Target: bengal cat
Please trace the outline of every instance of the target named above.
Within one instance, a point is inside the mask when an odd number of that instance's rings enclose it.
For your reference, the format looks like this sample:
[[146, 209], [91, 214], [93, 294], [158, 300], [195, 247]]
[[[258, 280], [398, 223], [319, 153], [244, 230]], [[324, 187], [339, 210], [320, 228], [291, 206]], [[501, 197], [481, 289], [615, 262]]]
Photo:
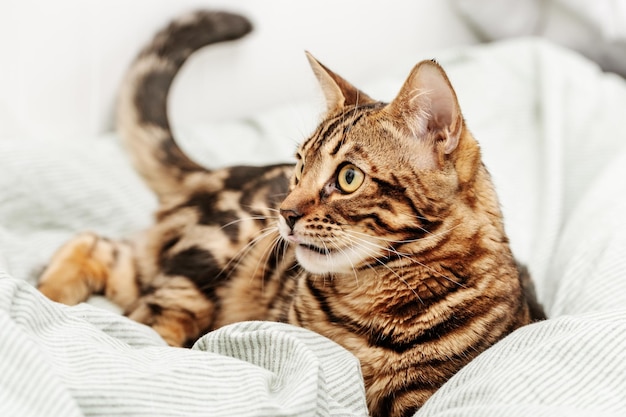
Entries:
[[160, 199], [155, 224], [135, 239], [111, 240], [92, 233], [81, 233], [58, 250], [40, 279], [39, 289], [51, 299], [68, 304], [78, 303], [99, 292], [121, 306], [129, 317], [154, 328], [172, 346], [188, 346], [205, 333], [226, 324], [247, 320], [268, 320], [285, 322], [310, 329], [339, 343], [360, 359], [368, 404], [372, 416], [408, 416], [413, 414], [437, 389], [470, 360], [514, 330], [544, 316], [531, 291], [532, 283], [516, 264], [505, 233], [498, 200], [475, 139], [467, 129], [454, 91], [443, 69], [433, 61], [422, 61], [412, 70], [396, 98], [388, 104], [374, 100], [308, 55], [326, 100], [327, 112], [322, 122], [297, 149], [295, 165], [239, 166], [212, 171], [190, 160], [175, 143], [166, 113], [166, 100], [172, 80], [189, 55], [205, 45], [240, 38], [252, 30], [249, 22], [239, 15], [217, 12], [199, 12], [176, 21], [157, 35], [135, 60], [123, 85], [118, 108], [119, 129], [139, 171]]

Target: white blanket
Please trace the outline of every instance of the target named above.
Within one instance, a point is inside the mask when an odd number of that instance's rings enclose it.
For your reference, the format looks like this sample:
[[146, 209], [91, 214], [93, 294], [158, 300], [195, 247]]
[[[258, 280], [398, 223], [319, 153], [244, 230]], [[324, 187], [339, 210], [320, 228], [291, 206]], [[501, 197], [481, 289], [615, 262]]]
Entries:
[[[604, 73], [583, 58], [538, 40], [508, 42], [442, 54], [439, 58], [455, 86], [469, 127], [483, 146], [485, 161], [497, 185], [514, 251], [530, 268], [550, 319], [518, 330], [471, 362], [430, 399], [417, 416], [626, 416], [626, 154], [626, 81]], [[331, 342], [304, 330], [273, 323], [242, 323], [208, 334], [191, 350], [166, 347], [155, 333], [116, 314], [87, 304], [70, 308], [49, 302], [30, 285], [54, 249], [72, 234], [87, 228], [116, 238], [149, 225], [155, 201], [132, 170], [114, 134], [80, 141], [0, 140], [0, 252], [0, 377], [0, 416], [163, 415], [319, 415], [364, 416], [363, 387], [355, 358]], [[310, 131], [321, 108], [318, 103], [295, 104], [267, 111], [251, 119], [199, 126], [176, 126], [188, 152], [209, 167], [243, 161], [256, 164], [288, 160], [296, 143]], [[362, 87], [373, 96], [389, 100], [399, 88], [405, 74], [397, 72]]]

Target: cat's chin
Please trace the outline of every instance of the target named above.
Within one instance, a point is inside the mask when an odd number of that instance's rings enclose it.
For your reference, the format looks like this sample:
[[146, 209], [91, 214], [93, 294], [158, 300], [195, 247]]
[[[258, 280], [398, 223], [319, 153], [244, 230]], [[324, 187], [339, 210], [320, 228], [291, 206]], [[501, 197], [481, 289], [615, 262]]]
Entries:
[[333, 274], [353, 273], [356, 266], [362, 262], [362, 256], [352, 248], [348, 248], [343, 250], [329, 251], [318, 248], [308, 245], [301, 244], [296, 246], [296, 257], [300, 265], [309, 272], [315, 274]]
[[363, 244], [338, 247], [336, 243], [329, 243], [327, 244], [319, 242], [312, 243], [310, 240], [304, 239], [291, 231], [284, 221], [279, 221], [278, 226], [279, 233], [284, 240], [295, 246], [295, 250], [296, 258], [302, 268], [310, 273], [317, 274], [354, 274], [356, 269], [366, 261], [372, 258], [374, 254], [372, 250], [377, 244], [373, 241], [369, 241], [364, 237], [359, 239], [363, 242]]

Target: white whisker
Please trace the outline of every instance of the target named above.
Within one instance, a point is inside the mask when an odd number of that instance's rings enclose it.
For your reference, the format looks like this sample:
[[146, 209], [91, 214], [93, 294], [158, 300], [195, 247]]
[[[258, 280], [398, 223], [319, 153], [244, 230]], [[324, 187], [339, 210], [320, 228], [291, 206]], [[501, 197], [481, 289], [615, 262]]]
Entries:
[[334, 242], [330, 242], [332, 243], [334, 248], [342, 254], [348, 261], [350, 265], [354, 275], [355, 279], [355, 283], [358, 288], [359, 283], [358, 276], [358, 275], [354, 264], [345, 250], [336, 243]]
[[[390, 243], [404, 244], [417, 242], [438, 237], [442, 236], [452, 231], [461, 225], [460, 223], [453, 226], [448, 229], [434, 233], [426, 230], [422, 229], [429, 234], [426, 236], [418, 237], [413, 239], [397, 240], [381, 237], [376, 236], [376, 239]], [[351, 230], [350, 233], [358, 234], [362, 236], [371, 237], [371, 235], [357, 231]]]
[[[416, 259], [414, 254], [400, 252], [393, 248], [383, 246], [357, 236], [351, 235], [351, 233], [355, 233], [367, 236], [366, 234], [351, 231], [346, 233], [346, 234], [352, 242], [358, 242], [362, 244], [366, 244], [370, 246], [375, 250], [377, 249], [388, 253], [396, 255], [398, 259], [402, 259], [425, 268], [434, 275], [445, 279], [454, 284], [465, 288], [465, 285], [436, 270], [432, 267]], [[391, 271], [392, 269], [378, 257], [371, 256], [378, 263], [384, 266]]]
[[235, 255], [229, 259], [229, 260], [217, 276], [218, 277], [224, 273], [230, 268], [237, 269], [241, 263], [244, 258], [252, 251], [254, 247], [258, 242], [277, 232], [275, 226], [271, 226], [260, 230], [258, 235], [249, 241], [246, 245], [239, 249]]
[[272, 218], [273, 217], [264, 216], [258, 215], [260, 216], [255, 216], [240, 218], [224, 224], [219, 229], [223, 229], [232, 225], [240, 223], [247, 221], [264, 220], [271, 220]]

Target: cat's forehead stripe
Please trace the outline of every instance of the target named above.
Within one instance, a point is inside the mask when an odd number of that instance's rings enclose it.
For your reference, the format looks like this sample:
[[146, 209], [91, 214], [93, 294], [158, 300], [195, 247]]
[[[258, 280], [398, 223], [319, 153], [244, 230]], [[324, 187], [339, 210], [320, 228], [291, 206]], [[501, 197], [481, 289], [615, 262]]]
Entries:
[[341, 135], [339, 139], [330, 153], [332, 156], [336, 155], [343, 144], [345, 138], [347, 134], [354, 125], [363, 117], [365, 113], [361, 113], [353, 118], [350, 122], [344, 125]]
[[334, 131], [338, 125], [344, 121], [344, 115], [340, 114], [320, 125], [316, 131], [311, 135], [309, 139], [304, 142], [301, 147], [303, 152], [307, 152], [314, 142], [315, 143], [324, 142], [327, 136], [329, 131]]
[[331, 138], [335, 137], [336, 141], [329, 154], [335, 156], [343, 144], [346, 135], [354, 125], [360, 121], [365, 115], [383, 106], [385, 103], [374, 103], [369, 105], [355, 107], [340, 114], [329, 120], [305, 142], [301, 148], [304, 153], [309, 153], [318, 154]]

